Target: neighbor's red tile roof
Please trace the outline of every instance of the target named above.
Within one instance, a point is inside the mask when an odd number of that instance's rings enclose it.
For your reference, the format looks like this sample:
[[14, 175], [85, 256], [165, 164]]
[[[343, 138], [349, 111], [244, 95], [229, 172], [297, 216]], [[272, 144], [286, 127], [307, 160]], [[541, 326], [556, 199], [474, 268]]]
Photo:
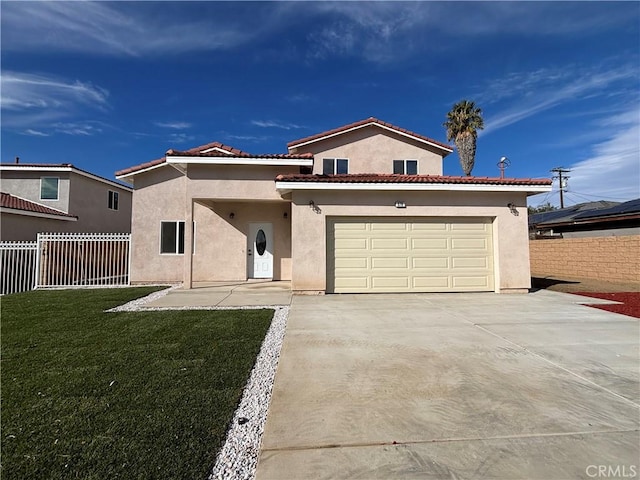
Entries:
[[468, 176], [412, 175], [384, 174], [350, 174], [328, 175], [306, 174], [289, 174], [287, 175], [278, 175], [275, 181], [287, 182], [330, 183], [417, 183], [434, 184], [438, 183], [457, 184], [500, 185], [517, 185], [536, 186], [551, 185], [552, 181], [548, 179], [516, 178], [480, 177]]
[[[230, 146], [217, 142], [210, 143], [182, 151], [173, 149], [169, 149], [165, 155], [172, 156], [205, 157], [231, 157], [250, 158], [273, 159], [306, 159], [313, 158], [313, 154], [308, 153], [300, 154], [252, 154]], [[127, 168], [116, 172], [115, 175], [120, 176], [125, 175], [166, 163], [166, 156], [161, 158]], [[216, 148], [226, 151], [215, 150], [208, 152], [205, 151]]]
[[58, 216], [77, 218], [77, 216], [68, 214], [59, 210], [53, 209], [45, 206], [4, 192], [0, 192], [1, 201], [0, 206], [5, 208], [40, 213]]
[[370, 124], [377, 124], [417, 138], [436, 145], [449, 152], [449, 153], [453, 151], [452, 147], [446, 144], [437, 141], [428, 137], [380, 120], [374, 117], [370, 117], [367, 119], [355, 122], [350, 124], [297, 140], [288, 143], [286, 147], [291, 148], [303, 143], [319, 140], [323, 138], [344, 132], [352, 129]]

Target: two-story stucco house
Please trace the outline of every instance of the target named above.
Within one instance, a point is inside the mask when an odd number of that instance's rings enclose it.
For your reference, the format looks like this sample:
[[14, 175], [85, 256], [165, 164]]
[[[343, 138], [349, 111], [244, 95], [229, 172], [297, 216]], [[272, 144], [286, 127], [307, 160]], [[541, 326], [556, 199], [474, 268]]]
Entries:
[[131, 212], [132, 188], [82, 170], [70, 164], [26, 164], [16, 163], [0, 163], [0, 189], [2, 190], [0, 212], [0, 240], [35, 240], [39, 232], [116, 233], [129, 233], [131, 229]]
[[552, 183], [546, 179], [513, 179], [443, 176], [443, 159], [453, 150], [450, 146], [371, 117], [358, 122], [289, 143], [287, 154], [253, 155], [219, 143], [212, 143], [184, 151], [169, 150], [162, 158], [117, 172], [116, 178], [133, 183], [132, 242], [132, 282], [184, 282], [184, 288], [191, 288], [194, 282], [257, 279], [290, 280], [294, 293], [496, 291], [526, 291], [530, 286], [526, 201], [527, 195], [549, 191]]

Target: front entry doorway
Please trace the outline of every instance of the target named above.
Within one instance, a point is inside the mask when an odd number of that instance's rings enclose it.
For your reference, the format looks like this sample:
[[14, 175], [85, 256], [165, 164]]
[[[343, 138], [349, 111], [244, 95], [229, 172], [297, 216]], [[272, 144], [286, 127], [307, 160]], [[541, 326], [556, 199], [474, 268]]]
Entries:
[[273, 227], [271, 223], [249, 223], [249, 234], [247, 238], [248, 243], [247, 248], [247, 254], [248, 278], [273, 278], [273, 255], [274, 251], [273, 244]]

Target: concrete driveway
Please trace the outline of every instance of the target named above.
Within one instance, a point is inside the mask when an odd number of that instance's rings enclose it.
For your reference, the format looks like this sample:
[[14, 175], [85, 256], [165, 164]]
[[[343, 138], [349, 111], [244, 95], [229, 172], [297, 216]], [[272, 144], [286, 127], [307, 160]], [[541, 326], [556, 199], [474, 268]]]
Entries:
[[558, 292], [540, 291], [528, 295], [458, 294], [294, 296], [265, 430], [256, 479], [499, 478], [503, 479], [636, 478], [640, 475], [640, 364], [638, 320], [577, 304], [581, 301], [607, 303]]

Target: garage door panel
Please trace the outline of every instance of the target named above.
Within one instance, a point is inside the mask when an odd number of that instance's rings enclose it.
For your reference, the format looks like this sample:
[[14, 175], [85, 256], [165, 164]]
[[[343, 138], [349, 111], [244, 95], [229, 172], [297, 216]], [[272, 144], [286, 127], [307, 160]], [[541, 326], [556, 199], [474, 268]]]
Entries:
[[452, 276], [452, 286], [455, 287], [474, 288], [478, 288], [489, 287], [486, 276], [478, 276], [474, 277], [468, 276]]
[[471, 221], [466, 221], [463, 223], [450, 223], [450, 231], [487, 231], [490, 224], [484, 222], [480, 221], [475, 222]]
[[401, 222], [395, 223], [370, 223], [370, 231], [396, 231], [405, 232], [409, 229], [407, 223]]
[[413, 269], [449, 269], [449, 257], [413, 257], [411, 265]]
[[446, 276], [419, 276], [413, 277], [413, 287], [416, 289], [436, 289], [439, 291], [443, 291], [449, 288], [449, 277], [445, 275]]
[[411, 238], [411, 244], [413, 249], [436, 250], [442, 250], [447, 248], [447, 237], [441, 238]]
[[338, 269], [340, 268], [345, 269], [368, 269], [368, 257], [361, 258], [353, 257], [339, 257], [335, 259], [335, 268]]
[[489, 248], [486, 238], [451, 238], [451, 248], [454, 250], [480, 250], [485, 251]]
[[335, 284], [336, 289], [346, 289], [351, 290], [356, 289], [361, 290], [365, 290], [369, 288], [368, 278], [364, 277], [343, 277], [335, 279]]
[[452, 265], [454, 269], [459, 268], [476, 268], [487, 269], [489, 268], [488, 259], [487, 257], [452, 257]]
[[372, 269], [389, 269], [389, 268], [405, 270], [409, 268], [409, 261], [410, 259], [405, 256], [403, 257], [399, 256], [394, 258], [392, 257], [372, 258]]
[[376, 238], [374, 236], [371, 240], [371, 250], [409, 250], [409, 242], [406, 237], [396, 238]]
[[422, 231], [422, 230], [447, 232], [447, 224], [439, 222], [424, 221], [424, 222], [410, 224], [411, 226], [410, 230], [415, 231]]
[[492, 225], [490, 219], [474, 218], [373, 218], [328, 219], [328, 270], [328, 290], [340, 293], [391, 292], [490, 291], [494, 289]]
[[335, 247], [336, 251], [345, 250], [358, 250], [358, 251], [367, 249], [367, 243], [368, 243], [366, 238], [341, 238], [336, 240]]
[[405, 289], [409, 288], [409, 279], [406, 277], [398, 277], [376, 276], [372, 276], [372, 288], [377, 289], [391, 288], [396, 289]]

